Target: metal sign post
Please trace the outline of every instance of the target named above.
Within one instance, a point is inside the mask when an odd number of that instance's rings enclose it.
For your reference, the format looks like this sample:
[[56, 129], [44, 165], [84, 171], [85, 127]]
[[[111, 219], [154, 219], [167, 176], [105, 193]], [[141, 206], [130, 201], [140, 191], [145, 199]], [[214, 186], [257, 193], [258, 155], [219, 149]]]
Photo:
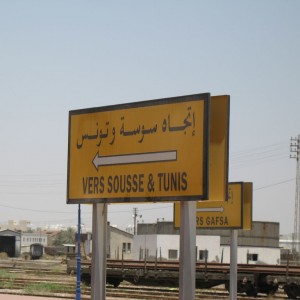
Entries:
[[79, 203], [78, 208], [78, 241], [77, 262], [77, 273], [76, 271], [77, 277], [76, 296], [76, 300], [81, 300], [81, 251], [81, 228], [81, 208]]
[[92, 267], [91, 290], [91, 300], [105, 300], [106, 294], [106, 245], [107, 223], [107, 204], [93, 204], [93, 217], [92, 232], [93, 236], [92, 239]]
[[180, 246], [179, 287], [179, 300], [195, 300], [195, 290], [196, 268], [196, 257], [195, 253], [196, 245], [196, 202], [194, 201], [181, 201], [181, 215], [180, 238]]
[[231, 235], [230, 254], [230, 300], [237, 300], [237, 257], [238, 237], [238, 231], [239, 230], [235, 229], [231, 231]]

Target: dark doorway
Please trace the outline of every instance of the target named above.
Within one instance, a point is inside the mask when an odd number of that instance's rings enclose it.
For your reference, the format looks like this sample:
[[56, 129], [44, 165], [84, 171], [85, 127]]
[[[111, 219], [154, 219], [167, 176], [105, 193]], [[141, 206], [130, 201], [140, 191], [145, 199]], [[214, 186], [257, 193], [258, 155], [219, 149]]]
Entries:
[[6, 252], [9, 257], [15, 257], [15, 236], [0, 236], [0, 253], [2, 252]]

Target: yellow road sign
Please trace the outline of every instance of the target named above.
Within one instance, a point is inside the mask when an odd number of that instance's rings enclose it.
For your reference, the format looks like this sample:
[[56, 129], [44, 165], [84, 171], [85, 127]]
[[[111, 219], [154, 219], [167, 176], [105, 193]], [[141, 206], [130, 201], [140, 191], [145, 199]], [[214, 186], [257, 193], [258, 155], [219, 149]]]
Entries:
[[69, 111], [68, 174], [67, 203], [113, 202], [117, 203], [141, 201], [145, 202], [208, 199], [208, 154], [209, 132], [209, 114], [210, 94], [198, 94], [187, 96], [155, 100], [106, 107]]
[[[237, 229], [245, 229], [250, 230], [252, 225], [252, 183], [237, 182], [235, 183], [229, 183], [228, 188], [228, 201], [197, 201], [196, 225], [200, 228], [215, 228], [222, 229], [226, 228]], [[180, 203], [174, 203], [174, 223], [175, 227], [180, 227]]]
[[230, 98], [227, 94], [222, 96], [212, 96], [210, 103], [210, 130], [209, 153], [209, 200], [227, 200], [228, 182], [228, 171], [229, 149], [229, 122], [230, 102]]

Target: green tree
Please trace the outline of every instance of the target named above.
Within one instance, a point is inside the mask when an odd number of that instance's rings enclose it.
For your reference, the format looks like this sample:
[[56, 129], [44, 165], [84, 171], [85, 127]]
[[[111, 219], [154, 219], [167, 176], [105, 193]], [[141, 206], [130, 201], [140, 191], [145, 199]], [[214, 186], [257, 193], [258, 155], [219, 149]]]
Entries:
[[60, 246], [64, 244], [74, 244], [75, 242], [75, 230], [72, 228], [70, 227], [66, 230], [60, 231], [55, 238], [53, 242], [53, 245], [56, 246]]

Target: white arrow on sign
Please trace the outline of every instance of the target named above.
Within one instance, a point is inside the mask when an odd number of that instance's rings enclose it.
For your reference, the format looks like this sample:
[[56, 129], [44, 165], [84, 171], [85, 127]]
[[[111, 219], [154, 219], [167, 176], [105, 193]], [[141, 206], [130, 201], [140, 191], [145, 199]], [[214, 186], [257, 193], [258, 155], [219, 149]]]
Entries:
[[224, 208], [222, 206], [220, 207], [213, 207], [201, 208], [197, 208], [196, 211], [199, 212], [224, 212]]
[[100, 156], [98, 151], [93, 159], [93, 163], [97, 170], [101, 166], [106, 166], [126, 164], [137, 164], [141, 163], [160, 162], [176, 161], [177, 159], [177, 153], [177, 150], [167, 151], [147, 153], [141, 153], [121, 155], [105, 156]]

